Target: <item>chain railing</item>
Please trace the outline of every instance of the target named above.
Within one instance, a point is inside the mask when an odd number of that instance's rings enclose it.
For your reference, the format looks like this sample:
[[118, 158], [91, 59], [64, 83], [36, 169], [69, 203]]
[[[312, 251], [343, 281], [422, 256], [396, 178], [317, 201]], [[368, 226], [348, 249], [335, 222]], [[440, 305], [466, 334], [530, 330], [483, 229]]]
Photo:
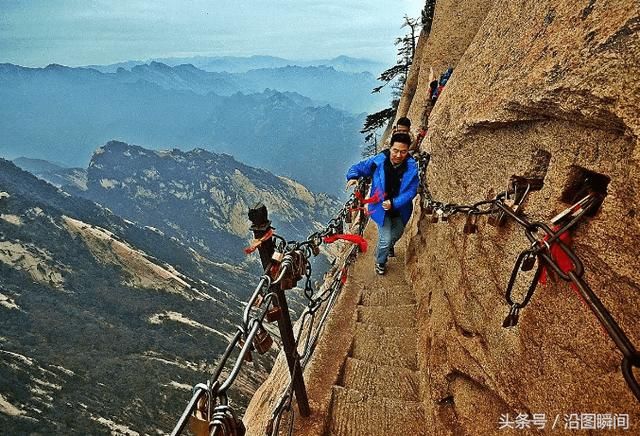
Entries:
[[[423, 213], [431, 216], [430, 222], [448, 221], [449, 217], [455, 214], [467, 214], [463, 230], [464, 234], [477, 233], [477, 216], [488, 215], [488, 223], [496, 227], [503, 226], [508, 218], [524, 228], [525, 234], [531, 245], [519, 254], [506, 287], [505, 298], [510, 310], [503, 323], [504, 329], [517, 325], [520, 310], [530, 302], [538, 283], [552, 270], [563, 281], [569, 282], [592, 312], [622, 354], [621, 371], [626, 382], [633, 394], [640, 402], [640, 385], [633, 372], [633, 368], [640, 369], [640, 354], [601, 301], [589, 286], [584, 279], [584, 265], [570, 245], [569, 231], [585, 218], [588, 213], [597, 209], [604, 199], [604, 194], [594, 189], [586, 189], [583, 197], [555, 217], [551, 219], [552, 227], [540, 221], [531, 221], [523, 212], [523, 205], [530, 193], [542, 189], [543, 179], [512, 176], [509, 180], [507, 189], [489, 200], [482, 200], [467, 205], [440, 202], [433, 199], [427, 185], [427, 168], [430, 161], [429, 153], [423, 152], [415, 157], [419, 164], [421, 203]], [[524, 298], [518, 302], [514, 300], [513, 291], [520, 271], [530, 271], [538, 265]]]
[[[361, 180], [353, 194], [338, 213], [322, 231], [314, 232], [304, 241], [288, 241], [273, 232], [264, 206], [254, 208], [250, 212], [255, 241], [249, 251], [258, 249], [265, 272], [247, 303], [241, 324], [222, 356], [211, 379], [205, 384], [195, 385], [192, 397], [171, 435], [179, 435], [190, 419], [211, 435], [244, 435], [244, 425], [229, 405], [227, 392], [236, 379], [244, 363], [250, 359], [252, 351], [267, 352], [273, 341], [264, 327], [263, 322], [278, 321], [283, 349], [291, 376], [272, 412], [264, 433], [271, 436], [279, 434], [285, 411], [290, 413], [288, 434], [292, 434], [295, 412], [292, 407], [294, 396], [301, 416], [308, 416], [310, 412], [302, 374], [313, 353], [326, 320], [346, 279], [346, 270], [354, 259], [359, 247], [353, 245], [339, 265], [334, 265], [330, 278], [317, 292], [311, 284], [311, 257], [319, 253], [321, 245], [332, 242], [337, 237], [351, 239], [344, 233], [345, 225], [351, 224], [354, 213], [357, 217], [352, 235], [362, 235], [368, 216], [362, 202], [366, 193], [366, 182]], [[505, 329], [517, 325], [520, 311], [528, 305], [538, 285], [551, 272], [570, 283], [596, 317], [623, 356], [621, 368], [625, 382], [640, 402], [640, 386], [633, 372], [634, 368], [640, 368], [640, 355], [625, 333], [584, 279], [584, 265], [570, 245], [569, 231], [602, 203], [605, 194], [589, 189], [585, 196], [551, 220], [551, 225], [529, 219], [523, 211], [523, 205], [531, 193], [542, 189], [543, 179], [512, 176], [509, 180], [506, 189], [491, 199], [485, 199], [467, 204], [448, 203], [434, 200], [428, 188], [426, 171], [431, 157], [424, 152], [415, 156], [419, 165], [421, 213], [432, 216], [427, 222], [446, 222], [455, 214], [466, 215], [463, 233], [470, 234], [478, 232], [477, 219], [486, 215], [490, 225], [500, 227], [511, 219], [523, 228], [530, 245], [518, 255], [506, 287], [505, 298], [510, 310], [502, 325]], [[303, 294], [308, 303], [300, 318], [299, 327], [294, 336], [284, 291], [295, 287], [304, 278]], [[520, 273], [531, 271], [537, 266], [524, 297], [517, 301], [513, 293]], [[239, 346], [240, 352], [227, 378], [221, 381], [222, 372], [229, 362], [231, 354]]]
[[[244, 251], [248, 253], [258, 250], [265, 273], [260, 278], [254, 291], [246, 303], [241, 323], [222, 355], [209, 381], [194, 386], [192, 396], [172, 432], [173, 436], [181, 434], [189, 423], [196, 434], [242, 436], [246, 431], [244, 425], [233, 408], [229, 405], [228, 392], [236, 380], [245, 363], [251, 360], [252, 352], [267, 353], [273, 342], [263, 323], [277, 321], [280, 332], [280, 338], [291, 376], [282, 396], [272, 415], [267, 432], [277, 434], [283, 413], [291, 408], [294, 392], [300, 414], [307, 417], [310, 413], [302, 373], [314, 350], [324, 325], [346, 278], [347, 268], [353, 261], [359, 249], [366, 249], [365, 242], [362, 236], [368, 217], [360, 201], [366, 193], [368, 181], [361, 178], [355, 190], [336, 215], [323, 230], [312, 233], [304, 242], [289, 241], [274, 233], [267, 216], [267, 208], [259, 204], [248, 212], [255, 238], [253, 244]], [[331, 243], [339, 238], [358, 243], [350, 248], [339, 266], [334, 265], [331, 280], [315, 291], [311, 280], [312, 270], [311, 257], [319, 254], [321, 245]], [[294, 288], [304, 278], [304, 296], [308, 303], [301, 316], [296, 336], [293, 331], [285, 291]], [[232, 363], [231, 355], [237, 348], [241, 348], [228, 375], [223, 380], [222, 371]], [[351, 223], [351, 234], [344, 234], [345, 227]], [[304, 347], [301, 355], [297, 352], [304, 337]]]

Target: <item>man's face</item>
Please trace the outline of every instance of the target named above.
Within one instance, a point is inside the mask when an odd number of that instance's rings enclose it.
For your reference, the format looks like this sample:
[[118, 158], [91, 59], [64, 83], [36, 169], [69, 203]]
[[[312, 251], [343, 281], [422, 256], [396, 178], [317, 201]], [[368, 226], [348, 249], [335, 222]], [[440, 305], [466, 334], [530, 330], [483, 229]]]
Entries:
[[401, 125], [397, 125], [396, 129], [396, 133], [409, 133], [410, 129], [408, 126]]
[[398, 142], [394, 142], [390, 148], [390, 159], [392, 164], [396, 165], [402, 163], [408, 156], [408, 152], [409, 146], [406, 144]]

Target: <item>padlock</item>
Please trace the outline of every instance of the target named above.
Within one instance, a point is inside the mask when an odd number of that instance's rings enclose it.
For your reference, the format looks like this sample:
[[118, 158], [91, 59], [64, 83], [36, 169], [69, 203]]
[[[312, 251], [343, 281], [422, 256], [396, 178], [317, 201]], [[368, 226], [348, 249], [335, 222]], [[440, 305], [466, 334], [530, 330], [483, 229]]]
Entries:
[[320, 253], [320, 249], [319, 245], [314, 244], [316, 243], [311, 243], [310, 246], [312, 253], [314, 256], [314, 257], [319, 255]]
[[265, 354], [271, 347], [273, 343], [272, 339], [266, 330], [261, 326], [258, 330], [253, 340], [253, 344], [256, 350], [260, 354]]
[[476, 223], [477, 219], [477, 215], [473, 214], [470, 211], [467, 215], [466, 221], [464, 225], [463, 232], [463, 233], [467, 234], [476, 233], [477, 231], [477, 225]]
[[[251, 351], [254, 350], [254, 347], [252, 343], [247, 352], [244, 356], [244, 360], [247, 362], [251, 363], [253, 360], [252, 354]], [[238, 343], [241, 349], [243, 348], [245, 343], [243, 339], [240, 339]]]
[[510, 328], [516, 326], [518, 322], [519, 318], [519, 307], [515, 305], [514, 304], [511, 308], [509, 313], [505, 319], [502, 325], [503, 328]]
[[530, 271], [534, 268], [536, 261], [536, 257], [533, 253], [529, 253], [524, 259], [521, 266], [521, 271]]
[[259, 294], [254, 301], [252, 305], [252, 307], [257, 308], [259, 308], [262, 304], [264, 300], [264, 296], [263, 294]]
[[427, 214], [432, 214], [434, 210], [433, 206], [429, 203], [424, 207], [424, 213]]
[[443, 222], [447, 222], [449, 218], [450, 214], [449, 212], [443, 211], [442, 216], [441, 214], [440, 220]]
[[265, 314], [265, 318], [268, 322], [272, 322], [276, 321], [280, 319], [282, 315], [282, 310], [279, 306], [274, 304]]
[[298, 278], [296, 281], [300, 280], [303, 277], [307, 274], [307, 259], [302, 251], [298, 251]]
[[272, 256], [272, 261], [276, 263], [280, 263], [283, 261], [284, 257], [284, 253], [278, 251], [274, 251], [273, 255]]
[[280, 289], [283, 290], [287, 290], [291, 289], [295, 287], [296, 282], [294, 279], [294, 271], [291, 270], [296, 267], [292, 265], [288, 268], [286, 270], [279, 283], [280, 285]]
[[208, 407], [208, 399], [206, 395], [201, 397], [198, 401], [195, 409], [192, 414], [189, 418], [189, 429], [194, 435], [199, 436], [208, 436], [209, 432]]

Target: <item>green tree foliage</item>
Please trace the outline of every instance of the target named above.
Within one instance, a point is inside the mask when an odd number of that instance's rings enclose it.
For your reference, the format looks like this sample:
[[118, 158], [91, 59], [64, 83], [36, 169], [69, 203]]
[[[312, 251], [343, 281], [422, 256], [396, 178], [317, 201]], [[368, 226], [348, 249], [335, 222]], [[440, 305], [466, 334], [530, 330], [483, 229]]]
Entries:
[[422, 28], [426, 35], [430, 33], [435, 11], [436, 0], [426, 0], [425, 6], [421, 14], [421, 20]]
[[[418, 19], [411, 18], [405, 15], [403, 24], [400, 28], [408, 28], [408, 32], [403, 36], [396, 39], [394, 43], [398, 48], [396, 64], [381, 73], [377, 80], [384, 82], [379, 86], [374, 88], [372, 93], [380, 92], [382, 88], [390, 84], [393, 90], [391, 105], [387, 108], [367, 116], [361, 133], [365, 134], [365, 141], [369, 146], [375, 137], [377, 129], [384, 126], [387, 122], [395, 117], [399, 103], [409, 72], [415, 53], [416, 45], [421, 23]], [[370, 152], [370, 147], [365, 146], [364, 154]]]

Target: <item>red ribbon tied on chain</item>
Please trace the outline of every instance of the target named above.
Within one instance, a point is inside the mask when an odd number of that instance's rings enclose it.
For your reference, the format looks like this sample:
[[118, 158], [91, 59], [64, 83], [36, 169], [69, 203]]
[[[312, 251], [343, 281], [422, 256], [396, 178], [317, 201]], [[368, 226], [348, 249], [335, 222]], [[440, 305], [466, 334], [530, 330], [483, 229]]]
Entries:
[[367, 251], [368, 245], [367, 241], [362, 236], [353, 234], [335, 234], [333, 235], [324, 237], [324, 242], [328, 244], [328, 243], [332, 243], [338, 240], [344, 240], [353, 243], [358, 244], [360, 251], [364, 253]]
[[[550, 255], [562, 272], [567, 273], [573, 270], [575, 266], [570, 258], [557, 242], [552, 242], [549, 249]], [[539, 280], [542, 285], [546, 285], [549, 275], [548, 266], [543, 264]], [[568, 247], [571, 247], [572, 242], [572, 238], [567, 230], [559, 236], [559, 240]], [[570, 286], [583, 303], [586, 303], [580, 294], [576, 285], [571, 281]], [[559, 224], [551, 229], [555, 232], [560, 228]], [[550, 235], [546, 235], [543, 239], [543, 242], [549, 239]]]
[[259, 239], [254, 239], [249, 246], [244, 248], [244, 253], [248, 255], [248, 254], [252, 253], [264, 242], [269, 239], [273, 236], [273, 229], [271, 228]]
[[363, 204], [379, 203], [379, 202], [383, 201], [386, 194], [382, 193], [380, 190], [376, 190], [374, 194], [374, 195], [367, 199], [364, 198], [362, 194], [358, 191], [355, 192], [355, 195], [358, 200]]

